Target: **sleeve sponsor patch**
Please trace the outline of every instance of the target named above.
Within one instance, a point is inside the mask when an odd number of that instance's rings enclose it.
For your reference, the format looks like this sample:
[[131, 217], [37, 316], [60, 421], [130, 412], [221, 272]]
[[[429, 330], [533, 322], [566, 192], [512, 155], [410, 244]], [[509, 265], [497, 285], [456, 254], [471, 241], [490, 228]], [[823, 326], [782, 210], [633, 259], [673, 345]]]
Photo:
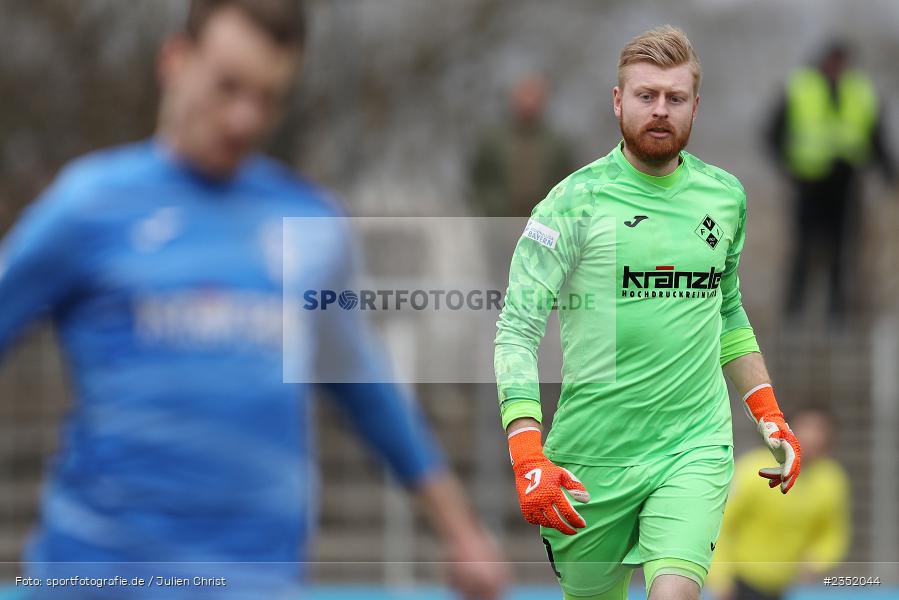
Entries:
[[549, 248], [554, 249], [561, 233], [530, 218], [524, 231], [523, 236]]

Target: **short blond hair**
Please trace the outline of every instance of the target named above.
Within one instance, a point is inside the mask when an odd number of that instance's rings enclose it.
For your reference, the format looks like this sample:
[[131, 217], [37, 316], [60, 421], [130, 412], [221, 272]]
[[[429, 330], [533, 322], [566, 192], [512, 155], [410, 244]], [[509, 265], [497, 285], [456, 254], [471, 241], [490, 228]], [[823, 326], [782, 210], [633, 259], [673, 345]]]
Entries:
[[694, 76], [694, 93], [698, 93], [701, 83], [702, 73], [699, 59], [689, 39], [681, 29], [669, 25], [665, 25], [645, 32], [632, 39], [621, 51], [618, 64], [618, 83], [622, 90], [624, 85], [623, 76], [624, 70], [629, 66], [639, 63], [648, 63], [661, 68], [669, 68], [688, 64]]

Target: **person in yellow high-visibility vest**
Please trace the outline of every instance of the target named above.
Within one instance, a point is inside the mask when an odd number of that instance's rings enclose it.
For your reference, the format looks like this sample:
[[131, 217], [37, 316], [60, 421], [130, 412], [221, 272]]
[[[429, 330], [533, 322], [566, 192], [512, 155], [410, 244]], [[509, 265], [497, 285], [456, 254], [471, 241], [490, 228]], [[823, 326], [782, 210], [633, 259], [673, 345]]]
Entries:
[[[819, 584], [847, 554], [851, 537], [849, 477], [844, 468], [830, 456], [833, 434], [832, 420], [828, 414], [820, 410], [808, 409], [798, 413], [793, 421], [795, 433], [802, 441], [802, 476], [788, 495], [782, 497], [763, 493], [770, 490], [757, 487], [758, 471], [770, 463], [770, 453], [765, 447], [750, 451], [738, 458], [713, 562], [706, 582], [716, 600], [780, 600], [794, 583]], [[771, 544], [770, 531], [779, 531], [777, 543]]]
[[787, 312], [794, 317], [802, 308], [809, 271], [817, 259], [825, 259], [830, 281], [828, 307], [833, 318], [843, 316], [845, 309], [843, 273], [847, 262], [851, 261], [851, 249], [857, 217], [857, 205], [851, 199], [858, 194], [858, 171], [876, 162], [889, 182], [894, 178], [893, 162], [885, 144], [883, 110], [873, 83], [865, 74], [851, 67], [850, 50], [844, 42], [835, 41], [829, 45], [816, 65], [797, 69], [788, 80], [768, 131], [768, 140], [779, 167], [787, 174], [795, 189], [796, 203], [793, 259], [787, 282]]

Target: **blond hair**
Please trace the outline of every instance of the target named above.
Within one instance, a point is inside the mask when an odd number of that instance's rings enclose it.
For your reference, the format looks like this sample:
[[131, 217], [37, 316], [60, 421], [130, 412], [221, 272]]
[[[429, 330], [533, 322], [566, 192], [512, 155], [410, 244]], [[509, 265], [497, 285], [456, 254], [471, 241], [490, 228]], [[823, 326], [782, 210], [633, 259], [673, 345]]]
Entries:
[[681, 29], [669, 25], [665, 25], [645, 32], [632, 39], [621, 51], [618, 64], [618, 78], [619, 86], [623, 88], [624, 83], [623, 70], [634, 64], [641, 63], [648, 63], [661, 68], [669, 68], [688, 64], [694, 77], [694, 93], [698, 93], [701, 83], [702, 74], [699, 59], [689, 39]]

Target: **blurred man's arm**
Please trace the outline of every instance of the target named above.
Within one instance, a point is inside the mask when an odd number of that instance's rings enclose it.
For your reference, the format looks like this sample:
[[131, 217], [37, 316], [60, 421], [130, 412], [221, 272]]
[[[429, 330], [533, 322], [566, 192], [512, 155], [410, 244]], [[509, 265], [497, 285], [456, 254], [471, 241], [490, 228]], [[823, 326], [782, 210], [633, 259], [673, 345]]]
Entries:
[[[469, 600], [494, 600], [499, 598], [506, 581], [505, 569], [500, 555], [481, 527], [452, 474], [417, 404], [394, 381], [380, 343], [358, 310], [327, 311], [320, 326], [319, 376], [324, 378], [324, 387], [343, 410], [359, 435], [374, 452], [387, 463], [400, 482], [420, 501], [431, 523], [448, 549], [451, 561], [450, 572], [455, 587]], [[355, 289], [355, 263], [350, 245], [344, 244], [344, 252], [335, 271], [334, 289]]]
[[492, 136], [486, 136], [478, 143], [469, 165], [470, 190], [472, 195], [472, 201], [480, 215], [491, 217], [507, 215], [509, 210], [504, 167], [501, 155], [501, 144]]
[[449, 570], [453, 585], [467, 600], [494, 600], [500, 597], [507, 579], [506, 568], [501, 555], [478, 521], [465, 498], [458, 483], [450, 472], [417, 407], [405, 399], [396, 385], [384, 383], [329, 384], [328, 386], [360, 435], [375, 452], [388, 463], [402, 484], [417, 498], [430, 522], [444, 543], [449, 555]]
[[787, 116], [787, 101], [786, 94], [782, 92], [777, 99], [773, 107], [772, 111], [764, 128], [764, 140], [766, 149], [777, 170], [786, 173]]
[[569, 140], [561, 136], [555, 136], [554, 140], [551, 164], [551, 171], [552, 175], [551, 179], [553, 183], [560, 181], [576, 170], [579, 166], [573, 151], [573, 147]]
[[467, 598], [473, 600], [491, 600], [499, 598], [507, 577], [501, 555], [479, 523], [456, 480], [450, 472], [417, 407], [404, 399], [397, 385], [383, 383], [331, 384], [325, 387], [331, 390], [362, 438], [391, 468], [400, 481], [419, 501], [429, 521], [447, 548], [452, 584]]
[[[382, 344], [361, 310], [345, 310], [333, 304], [328, 309], [315, 312], [318, 334], [316, 378], [332, 396], [366, 444], [388, 464], [401, 482], [411, 488], [430, 476], [446, 471], [445, 462], [418, 407], [395, 381]], [[297, 239], [314, 239], [314, 234], [318, 233], [325, 248], [329, 248], [334, 261], [331, 277], [327, 284], [333, 290], [357, 290], [357, 262], [348, 223], [340, 217], [298, 223], [303, 230]]]
[[29, 323], [56, 308], [73, 291], [80, 278], [76, 258], [90, 241], [77, 231], [69, 211], [64, 182], [57, 182], [35, 203], [26, 210], [24, 215], [0, 244], [0, 346], [0, 355]]
[[325, 384], [325, 388], [333, 394], [333, 398], [343, 410], [356, 432], [373, 451], [388, 464], [395, 475], [404, 486], [413, 489], [424, 481], [447, 471], [446, 463], [417, 405], [403, 395], [396, 384], [382, 382], [365, 383], [337, 383]]
[[881, 101], [879, 114], [872, 135], [872, 145], [873, 157], [880, 169], [882, 175], [887, 183], [895, 186], [896, 180], [895, 161], [888, 140], [888, 133], [886, 130], [886, 120], [884, 104]]
[[465, 598], [473, 600], [499, 600], [509, 578], [503, 558], [494, 542], [477, 521], [457, 480], [447, 473], [427, 479], [413, 490], [435, 530], [447, 545], [450, 561], [450, 575], [453, 585]]

